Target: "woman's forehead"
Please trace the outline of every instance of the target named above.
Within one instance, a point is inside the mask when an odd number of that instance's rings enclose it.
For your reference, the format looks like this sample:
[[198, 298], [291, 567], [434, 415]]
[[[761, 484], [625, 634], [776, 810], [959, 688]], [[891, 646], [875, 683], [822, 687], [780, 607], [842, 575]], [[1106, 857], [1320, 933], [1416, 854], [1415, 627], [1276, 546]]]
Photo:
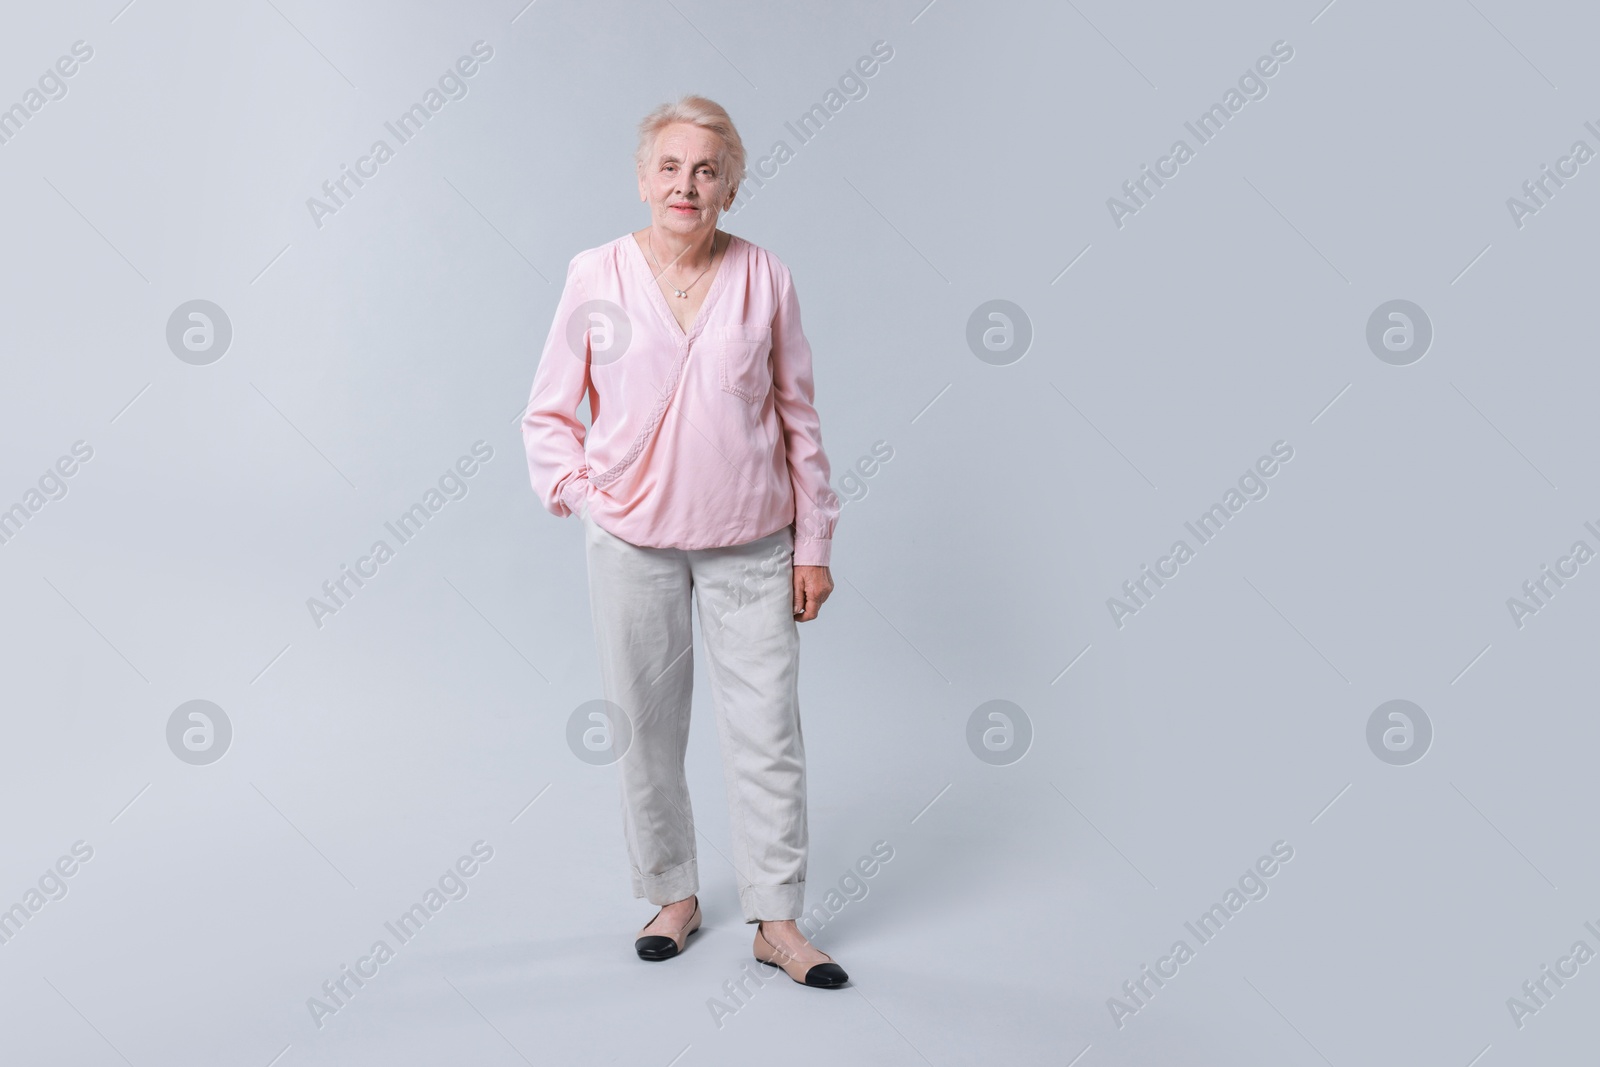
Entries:
[[686, 124], [672, 124], [660, 131], [655, 142], [655, 155], [659, 158], [669, 155], [680, 160], [687, 154], [695, 154], [697, 162], [717, 159], [722, 151], [721, 139], [715, 134], [700, 127]]

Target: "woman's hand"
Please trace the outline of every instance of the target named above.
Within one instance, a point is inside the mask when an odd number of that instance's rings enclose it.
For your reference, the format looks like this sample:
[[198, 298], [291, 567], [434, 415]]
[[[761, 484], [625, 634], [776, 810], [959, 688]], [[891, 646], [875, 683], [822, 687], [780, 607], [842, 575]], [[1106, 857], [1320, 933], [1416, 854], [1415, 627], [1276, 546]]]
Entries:
[[821, 606], [832, 592], [834, 586], [828, 566], [798, 565], [793, 567], [794, 607], [794, 617], [797, 623], [816, 619]]

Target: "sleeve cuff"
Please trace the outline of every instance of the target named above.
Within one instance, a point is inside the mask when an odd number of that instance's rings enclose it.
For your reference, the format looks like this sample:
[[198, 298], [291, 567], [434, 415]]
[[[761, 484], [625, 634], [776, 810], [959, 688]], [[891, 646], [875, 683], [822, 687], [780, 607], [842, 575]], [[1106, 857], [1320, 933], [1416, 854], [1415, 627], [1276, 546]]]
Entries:
[[580, 514], [583, 503], [587, 497], [589, 485], [588, 477], [572, 479], [563, 489], [561, 493], [562, 502], [566, 505], [570, 514]]
[[805, 539], [795, 541], [792, 562], [793, 566], [829, 566], [831, 554], [831, 539]]

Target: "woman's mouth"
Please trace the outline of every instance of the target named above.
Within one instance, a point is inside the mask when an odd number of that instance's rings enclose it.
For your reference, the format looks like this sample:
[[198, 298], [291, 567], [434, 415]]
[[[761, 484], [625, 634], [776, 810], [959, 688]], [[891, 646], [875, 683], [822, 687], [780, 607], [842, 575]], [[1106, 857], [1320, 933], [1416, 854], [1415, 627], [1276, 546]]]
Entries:
[[685, 214], [695, 214], [697, 210], [693, 205], [680, 204], [671, 206], [670, 210]]

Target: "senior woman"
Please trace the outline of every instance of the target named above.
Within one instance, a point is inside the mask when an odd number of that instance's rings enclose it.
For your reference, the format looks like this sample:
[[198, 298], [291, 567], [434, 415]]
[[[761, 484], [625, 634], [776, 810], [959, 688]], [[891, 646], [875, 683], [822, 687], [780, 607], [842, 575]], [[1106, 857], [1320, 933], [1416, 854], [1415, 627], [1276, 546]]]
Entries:
[[[726, 110], [701, 96], [657, 107], [641, 124], [636, 160], [640, 198], [650, 209], [648, 226], [573, 256], [522, 424], [533, 487], [554, 515], [580, 514], [584, 523], [591, 607], [605, 698], [626, 713], [632, 740], [618, 762], [633, 894], [661, 907], [635, 938], [639, 958], [659, 961], [678, 955], [701, 922], [696, 834], [685, 771], [692, 679], [691, 597], [697, 607], [716, 709], [732, 835], [732, 861], [745, 922], [756, 924], [753, 955], [806, 985], [833, 989], [848, 981], [844, 969], [805, 939], [794, 921], [803, 913], [808, 849], [805, 760], [798, 707], [798, 622], [813, 620], [834, 586], [827, 566], [839, 509], [815, 411], [811, 358], [790, 273], [776, 255], [716, 228], [744, 176], [745, 148]], [[575, 413], [586, 397], [592, 417], [588, 432]]]

